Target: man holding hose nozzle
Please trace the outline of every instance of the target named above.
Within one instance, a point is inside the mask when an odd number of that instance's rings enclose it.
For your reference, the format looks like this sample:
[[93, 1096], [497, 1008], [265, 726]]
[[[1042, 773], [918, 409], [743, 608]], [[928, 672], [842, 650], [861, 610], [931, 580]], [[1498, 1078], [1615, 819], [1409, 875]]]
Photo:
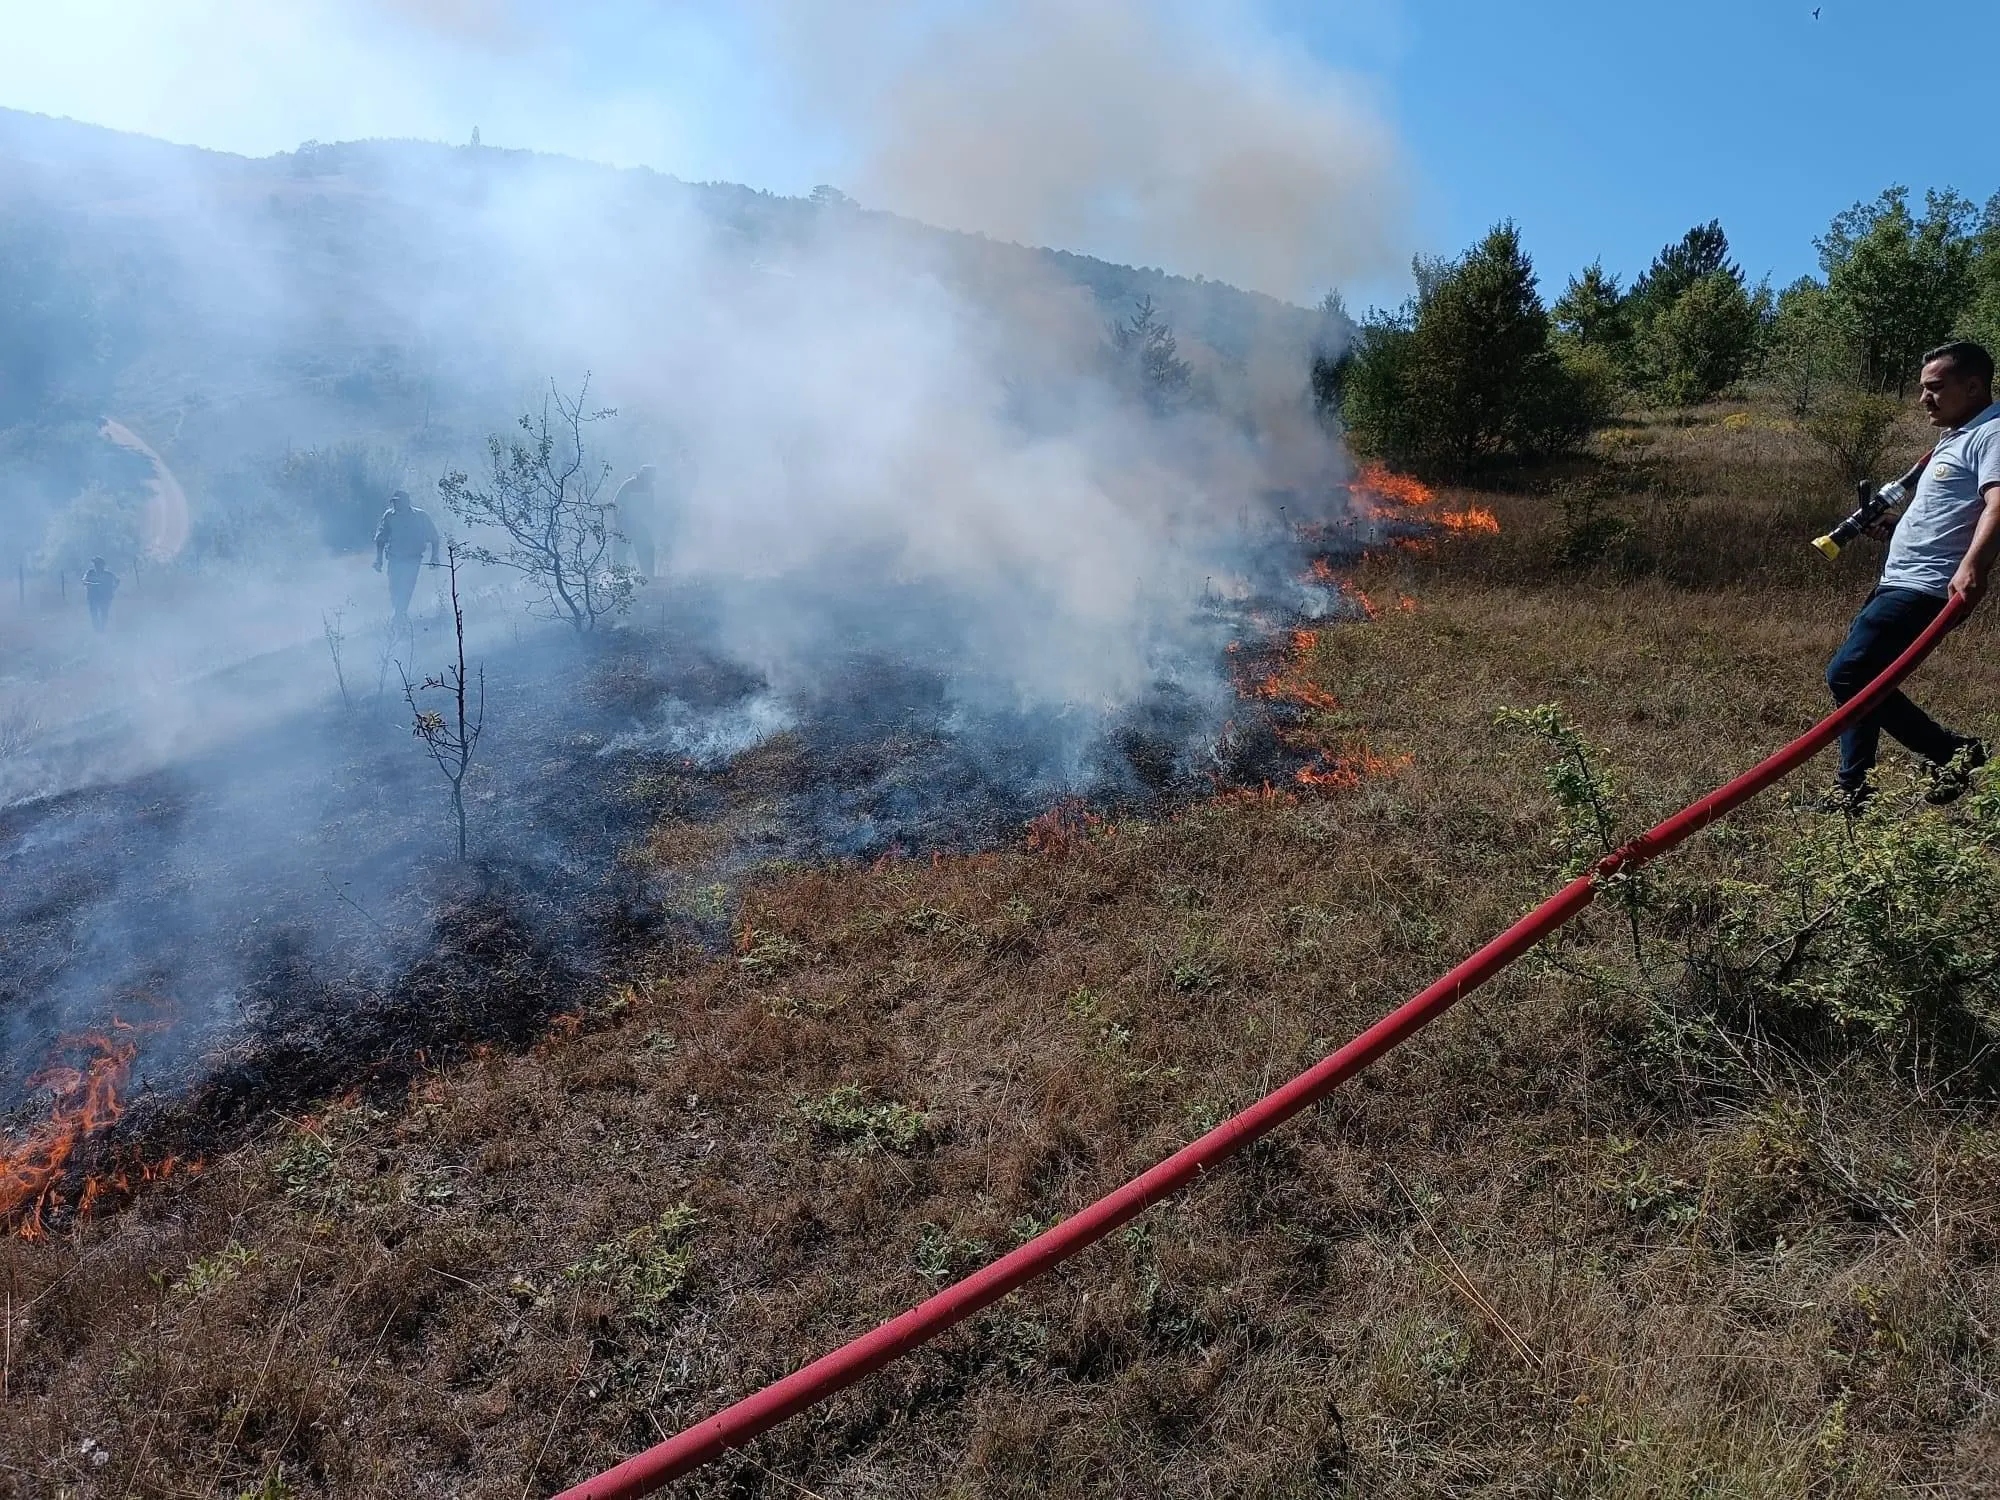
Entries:
[[[1826, 681], [1838, 703], [1861, 691], [1917, 638], [1954, 595], [1976, 602], [1985, 593], [2000, 546], [2000, 404], [1993, 400], [1994, 360], [1981, 345], [1962, 341], [1944, 345], [1924, 356], [1919, 399], [1932, 425], [1943, 431], [1901, 518], [1884, 517], [1869, 529], [1877, 536], [1891, 530], [1889, 550], [1881, 580], [1853, 622], [1848, 637], [1827, 668]], [[1898, 690], [1842, 736], [1834, 804], [1852, 813], [1860, 810], [1874, 793], [1869, 780], [1882, 730], [1931, 763], [1932, 785], [1926, 800], [1941, 805], [1958, 799], [1988, 757], [1988, 747], [1979, 740], [1946, 730]]]

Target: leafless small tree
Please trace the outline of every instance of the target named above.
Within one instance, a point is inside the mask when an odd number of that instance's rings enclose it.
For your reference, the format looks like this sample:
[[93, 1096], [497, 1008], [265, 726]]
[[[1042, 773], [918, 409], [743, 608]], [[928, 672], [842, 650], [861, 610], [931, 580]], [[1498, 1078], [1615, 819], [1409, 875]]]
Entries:
[[[456, 661], [439, 673], [414, 683], [399, 661], [405, 699], [413, 715], [412, 734], [421, 741], [448, 782], [457, 828], [459, 859], [467, 859], [467, 831], [463, 787], [483, 729], [484, 701], [483, 667], [469, 680], [465, 657], [464, 620], [457, 583], [459, 548], [453, 543], [446, 548], [449, 588], [454, 626]], [[418, 694], [428, 691], [442, 691], [451, 697], [451, 715], [419, 706]], [[476, 681], [476, 702], [469, 689]]]
[[345, 633], [342, 626], [343, 612], [336, 609], [330, 616], [322, 611], [323, 632], [335, 672], [344, 709], [351, 710], [351, 702], [344, 676], [343, 661], [343, 652]]
[[451, 470], [439, 483], [440, 496], [452, 513], [471, 526], [499, 533], [501, 545], [464, 547], [464, 557], [517, 571], [532, 585], [549, 617], [567, 620], [579, 634], [594, 630], [601, 619], [623, 612], [630, 604], [636, 580], [629, 569], [614, 566], [614, 547], [620, 540], [614, 506], [599, 498], [611, 467], [589, 453], [586, 428], [616, 415], [615, 408], [588, 409], [588, 375], [576, 398], [567, 398], [552, 383], [539, 415], [525, 413], [517, 422], [525, 437], [508, 440], [497, 434], [488, 439], [490, 471], [483, 486], [476, 487], [465, 473]]

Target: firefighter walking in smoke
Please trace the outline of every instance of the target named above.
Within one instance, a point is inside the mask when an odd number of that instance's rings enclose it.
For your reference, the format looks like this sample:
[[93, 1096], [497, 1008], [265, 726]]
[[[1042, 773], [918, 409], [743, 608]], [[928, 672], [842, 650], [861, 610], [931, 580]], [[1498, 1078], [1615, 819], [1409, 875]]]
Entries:
[[650, 463], [642, 465], [615, 491], [607, 519], [619, 539], [614, 545], [613, 565], [630, 568], [641, 580], [655, 579], [667, 562], [681, 523], [690, 470], [685, 453], [670, 454], [663, 477], [658, 466]]
[[629, 567], [642, 579], [652, 579], [657, 562], [656, 511], [656, 466], [645, 463], [620, 485], [613, 498], [610, 520], [611, 528], [623, 540], [615, 546], [614, 561]]
[[429, 514], [411, 505], [407, 492], [398, 488], [390, 497], [390, 507], [383, 515], [374, 536], [376, 551], [374, 571], [383, 571], [386, 557], [392, 613], [391, 625], [406, 625], [408, 610], [427, 548], [431, 566], [439, 565], [440, 536]]
[[120, 581], [118, 576], [107, 567], [105, 557], [95, 556], [90, 559], [90, 567], [82, 576], [90, 618], [94, 629], [101, 631], [107, 628], [109, 610]]
[[[1943, 430], [1904, 513], [1877, 523], [1875, 533], [1893, 526], [1882, 578], [1853, 622], [1848, 637], [1827, 668], [1826, 681], [1837, 702], [1845, 702], [1877, 676], [1917, 638], [1953, 596], [1966, 595], [1974, 603], [1985, 593], [2000, 547], [2000, 404], [1993, 399], [1994, 360], [1982, 346], [1961, 340], [1927, 353], [1920, 374], [1920, 401], [1932, 426]], [[1926, 800], [1945, 805], [1962, 795], [1990, 753], [1987, 744], [1944, 728], [1899, 691], [1841, 737], [1841, 764], [1827, 806], [1857, 812], [1873, 794], [1869, 780], [1882, 730], [1928, 761], [1933, 781]]]

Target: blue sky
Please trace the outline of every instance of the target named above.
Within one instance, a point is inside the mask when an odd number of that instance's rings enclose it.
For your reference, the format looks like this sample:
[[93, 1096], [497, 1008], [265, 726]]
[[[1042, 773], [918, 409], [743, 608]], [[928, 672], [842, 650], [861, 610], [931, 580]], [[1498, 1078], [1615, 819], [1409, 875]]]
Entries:
[[2000, 186], [1990, 60], [2000, 56], [2000, 5], [1987, 0], [1933, 8], [1895, 0], [1823, 0], [1818, 22], [1808, 0], [1535, 0], [1531, 3], [1406, 0], [1371, 26], [1328, 23], [1325, 5], [1292, 4], [1286, 18], [1308, 45], [1344, 51], [1357, 70], [1380, 81], [1392, 120], [1418, 170], [1417, 234], [1428, 246], [1461, 247], [1500, 217], [1516, 218], [1547, 287], [1598, 255], [1628, 282], [1661, 245], [1692, 225], [1719, 216], [1748, 272], [1782, 284], [1817, 269], [1812, 240], [1835, 213], [1891, 184], [1955, 187], [1981, 203]]
[[[962, 224], [1016, 237], [1067, 236], [1072, 247], [1221, 275], [1239, 267], [1296, 297], [1337, 278], [1355, 304], [1400, 297], [1409, 252], [1454, 253], [1503, 216], [1517, 220], [1552, 296], [1570, 272], [1596, 256], [1627, 279], [1689, 225], [1720, 216], [1746, 269], [1781, 284], [1814, 268], [1813, 238], [1835, 212], [1891, 183], [1955, 186], [1980, 201], [2000, 186], [2000, 153], [1991, 146], [1992, 91], [1964, 61], [2000, 57], [2000, 6], [1986, 0], [1935, 13], [1891, 0], [1823, 0], [1817, 22], [1804, 0], [1669, 0], [1659, 4], [1437, 0], [1089, 0], [1131, 37], [1138, 81], [1096, 115], [1071, 110], [1068, 137], [1131, 132], [1143, 79], [1200, 94], [1207, 109], [1194, 138], [1277, 98], [1250, 150], [1297, 117], [1345, 158], [1321, 176], [1278, 160], [1266, 202], [1248, 206], [1242, 234], [1325, 234], [1327, 225], [1367, 219], [1367, 230], [1308, 270], [1229, 254], [1229, 221], [1192, 235], [1187, 208], [1124, 226], [1077, 210], [1077, 192], [1117, 202], [1164, 167], [1127, 138], [1052, 210], [1042, 183], [996, 222]], [[476, 122], [486, 139], [800, 193], [819, 181], [863, 185], [903, 114], [876, 108], [897, 57], [938, 17], [986, 12], [987, 42], [1053, 24], [1067, 47], [1083, 32], [1053, 0], [576, 0], [563, 7], [499, 0], [0, 0], [0, 103], [257, 154], [316, 139], [395, 134], [462, 141]], [[980, 80], [1000, 118], [1046, 125], [1056, 88], [1116, 70], [1087, 40], [1060, 83]], [[933, 191], [956, 167], [930, 162], [926, 188], [899, 206], [978, 215]], [[1320, 217], [1286, 215], [1276, 198], [1330, 194]], [[1172, 102], [1136, 116], [1141, 127], [1177, 125]], [[1010, 132], [968, 116], [954, 140]], [[969, 170], [1023, 171], [1005, 155]], [[1229, 54], [1222, 74], [1204, 71], [1213, 54]], [[1011, 65], [1034, 67], [1032, 46]]]

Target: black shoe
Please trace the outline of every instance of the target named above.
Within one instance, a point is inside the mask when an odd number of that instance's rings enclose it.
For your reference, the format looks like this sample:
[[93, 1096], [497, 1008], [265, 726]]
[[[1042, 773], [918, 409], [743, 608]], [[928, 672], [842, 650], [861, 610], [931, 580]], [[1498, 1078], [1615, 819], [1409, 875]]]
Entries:
[[1852, 818], [1859, 816], [1876, 796], [1876, 789], [1870, 782], [1864, 781], [1853, 786], [1837, 782], [1809, 804], [1811, 810], [1827, 814], [1840, 813]]
[[1924, 799], [1932, 805], [1943, 806], [1955, 802], [1971, 787], [1974, 773], [1987, 764], [1989, 752], [1985, 743], [1975, 740], [1966, 740], [1951, 761], [1943, 765], [1934, 765], [1930, 768], [1931, 786]]

